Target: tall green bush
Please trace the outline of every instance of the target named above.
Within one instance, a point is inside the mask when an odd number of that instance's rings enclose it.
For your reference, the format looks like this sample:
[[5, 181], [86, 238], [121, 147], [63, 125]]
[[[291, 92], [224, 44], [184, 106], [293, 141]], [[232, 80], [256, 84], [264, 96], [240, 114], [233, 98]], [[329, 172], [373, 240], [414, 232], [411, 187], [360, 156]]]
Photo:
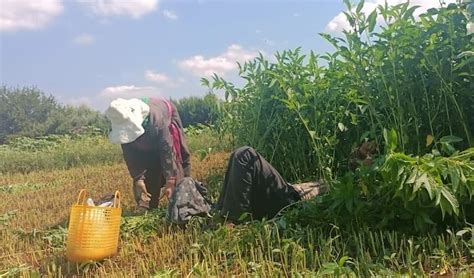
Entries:
[[[271, 62], [262, 56], [240, 66], [240, 76], [247, 81], [241, 89], [217, 75], [210, 81], [203, 78], [202, 83], [212, 89], [224, 90], [226, 95], [220, 126], [230, 132], [238, 145], [251, 145], [265, 155], [287, 180], [295, 181], [322, 177], [331, 184], [331, 192], [313, 203], [300, 205], [300, 210], [287, 214], [286, 219], [294, 225], [326, 225], [330, 223], [350, 228], [362, 224], [381, 229], [387, 228], [412, 232], [443, 231], [449, 226], [459, 227], [472, 220], [474, 188], [474, 153], [473, 144], [474, 116], [474, 35], [466, 29], [470, 15], [466, 4], [453, 4], [437, 9], [431, 9], [417, 19], [413, 15], [416, 8], [406, 3], [394, 6], [382, 5], [369, 15], [362, 13], [364, 1], [353, 7], [346, 1], [348, 7], [347, 18], [351, 28], [343, 32], [343, 37], [320, 34], [336, 49], [331, 53], [302, 55], [299, 48], [275, 54], [276, 62]], [[359, 158], [363, 145], [374, 146], [368, 155]], [[384, 24], [376, 26], [381, 18]]]
[[[467, 19], [466, 4], [454, 4], [438, 9], [431, 9], [418, 19], [413, 16], [416, 7], [411, 7], [407, 3], [394, 6], [380, 6], [370, 15], [362, 13], [363, 0], [357, 7], [350, 7], [346, 14], [352, 30], [345, 30], [343, 38], [320, 34], [335, 47], [335, 52], [319, 55], [314, 54], [302, 55], [298, 49], [275, 54], [276, 62], [270, 62], [262, 56], [240, 67], [240, 76], [247, 81], [240, 89], [217, 75], [210, 81], [203, 79], [203, 83], [213, 89], [223, 89], [227, 95], [222, 123], [235, 137], [237, 144], [249, 144], [258, 149], [290, 180], [322, 176], [329, 179], [346, 170], [351, 154], [358, 145], [369, 140], [377, 142], [379, 151], [383, 151], [383, 129], [396, 131], [398, 151], [418, 155], [441, 147], [440, 139], [446, 136], [457, 136], [463, 140], [454, 144], [457, 149], [464, 149], [473, 145], [474, 78], [473, 35], [466, 32]], [[377, 17], [383, 19], [383, 26], [376, 26]], [[324, 60], [324, 67], [318, 64]]]

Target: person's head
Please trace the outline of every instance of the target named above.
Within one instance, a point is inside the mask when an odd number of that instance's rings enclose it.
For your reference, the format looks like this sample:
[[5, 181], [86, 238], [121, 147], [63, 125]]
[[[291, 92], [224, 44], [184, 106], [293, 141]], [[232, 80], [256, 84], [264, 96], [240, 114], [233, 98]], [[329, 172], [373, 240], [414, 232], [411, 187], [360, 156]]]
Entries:
[[112, 143], [119, 144], [125, 144], [133, 142], [145, 132], [145, 131], [142, 125], [143, 122], [149, 114], [150, 108], [146, 103], [139, 99], [134, 98], [130, 99], [125, 99], [119, 98], [112, 101], [105, 112], [106, 117], [111, 121], [112, 129], [109, 135], [109, 139]]

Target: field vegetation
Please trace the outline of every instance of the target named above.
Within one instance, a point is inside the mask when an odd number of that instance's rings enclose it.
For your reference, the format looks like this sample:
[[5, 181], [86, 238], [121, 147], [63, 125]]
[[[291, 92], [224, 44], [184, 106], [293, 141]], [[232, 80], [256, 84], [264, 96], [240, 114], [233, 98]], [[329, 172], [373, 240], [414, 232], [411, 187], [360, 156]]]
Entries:
[[[463, 3], [430, 10], [418, 19], [413, 16], [415, 9], [403, 3], [393, 7], [381, 6], [372, 14], [362, 14], [362, 4], [352, 7], [347, 0], [347, 16], [352, 27], [342, 38], [321, 34], [335, 49], [333, 53], [303, 55], [299, 49], [276, 53], [276, 62], [270, 62], [263, 56], [240, 66], [240, 75], [247, 82], [240, 88], [218, 76], [201, 82], [212, 90], [224, 90], [227, 99], [213, 108], [218, 114], [212, 127], [201, 125], [187, 126], [186, 131], [192, 152], [193, 176], [207, 183], [214, 201], [218, 194], [229, 153], [234, 146], [251, 145], [260, 152], [291, 182], [323, 178], [330, 184], [330, 192], [313, 200], [298, 203], [282, 211], [276, 218], [231, 226], [218, 216], [195, 219], [185, 227], [164, 223], [165, 203], [159, 209], [143, 214], [136, 209], [131, 192], [130, 178], [121, 157], [120, 148], [109, 144], [101, 132], [36, 138], [9, 138], [9, 144], [0, 147], [0, 276], [27, 276], [142, 277], [214, 277], [245, 276], [279, 277], [334, 276], [447, 276], [472, 277], [474, 273], [474, 149], [473, 145], [474, 37], [465, 27], [472, 18], [473, 5]], [[123, 192], [123, 210], [119, 254], [103, 261], [78, 264], [66, 262], [64, 249], [69, 209], [81, 188], [86, 188], [94, 198], [117, 189]], [[379, 15], [385, 21], [381, 27], [376, 24]]]
[[[473, 224], [472, 199], [474, 192], [473, 162], [474, 98], [474, 36], [465, 27], [472, 17], [473, 4], [452, 4], [440, 9], [431, 9], [417, 18], [413, 15], [416, 8], [405, 3], [394, 6], [380, 6], [370, 14], [361, 13], [364, 1], [353, 7], [346, 1], [348, 8], [347, 17], [352, 29], [344, 32], [344, 37], [333, 37], [327, 34], [320, 35], [336, 48], [333, 53], [302, 55], [298, 49], [275, 54], [276, 62], [270, 62], [263, 55], [253, 61], [240, 66], [240, 76], [247, 82], [240, 88], [216, 75], [212, 80], [203, 79], [202, 83], [212, 90], [224, 90], [227, 99], [222, 108], [221, 129], [233, 135], [233, 140], [238, 145], [251, 145], [264, 155], [289, 181], [323, 178], [332, 183], [332, 189], [321, 208], [330, 219], [343, 218], [341, 223], [362, 222], [378, 228], [403, 228], [416, 231], [444, 231], [448, 225], [462, 225], [466, 217]], [[384, 25], [377, 27], [376, 19], [382, 17]], [[320, 67], [321, 60], [327, 64]]]
[[[411, 234], [389, 229], [377, 229], [366, 226], [348, 228], [338, 224], [334, 219], [324, 223], [324, 216], [317, 204], [322, 201], [303, 203], [297, 209], [289, 210], [277, 219], [251, 222], [229, 228], [218, 216], [210, 219], [196, 219], [186, 227], [179, 227], [167, 224], [164, 219], [165, 203], [157, 210], [143, 214], [137, 210], [131, 193], [128, 173], [123, 162], [98, 165], [84, 165], [66, 169], [45, 169], [26, 173], [16, 172], [2, 175], [0, 179], [0, 197], [4, 200], [0, 205], [0, 274], [8, 276], [31, 276], [44, 275], [57, 277], [76, 275], [87, 277], [128, 277], [132, 276], [177, 277], [187, 276], [198, 277], [220, 277], [253, 275], [266, 277], [283, 276], [346, 275], [350, 276], [387, 275], [398, 275], [455, 274], [461, 277], [469, 277], [472, 267], [473, 226], [466, 225], [459, 229], [450, 229], [440, 234]], [[117, 189], [123, 192], [123, 214], [119, 250], [116, 256], [103, 261], [77, 264], [67, 262], [65, 255], [65, 244], [69, 207], [76, 199], [78, 191], [85, 187], [95, 197]], [[203, 157], [193, 156], [193, 176], [207, 183], [215, 200], [223, 177], [228, 151], [212, 151]], [[213, 149], [213, 145], [200, 145], [205, 149]]]

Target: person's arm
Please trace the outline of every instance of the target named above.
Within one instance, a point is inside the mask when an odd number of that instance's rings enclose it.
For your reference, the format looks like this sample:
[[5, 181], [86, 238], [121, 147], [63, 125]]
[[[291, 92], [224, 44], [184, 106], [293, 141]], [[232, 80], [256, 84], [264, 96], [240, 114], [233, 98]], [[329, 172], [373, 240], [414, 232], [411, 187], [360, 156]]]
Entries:
[[168, 114], [167, 107], [160, 105], [159, 108], [151, 109], [150, 114], [150, 125], [151, 123], [155, 132], [157, 148], [161, 166], [163, 173], [164, 178], [166, 179], [165, 192], [164, 194], [169, 197], [171, 193], [172, 189], [175, 185], [176, 181], [177, 168], [176, 167], [174, 154], [173, 147], [173, 141], [169, 129], [170, 116]]
[[142, 207], [148, 208], [148, 203], [150, 200], [151, 194], [147, 191], [145, 183], [144, 183], [146, 168], [145, 162], [143, 160], [143, 154], [138, 151], [132, 146], [135, 143], [131, 143], [127, 144], [122, 144], [122, 148], [124, 159], [130, 174], [133, 180], [133, 192], [135, 200], [138, 205]]
[[[190, 177], [191, 175], [191, 155], [188, 147], [186, 143], [184, 133], [181, 135], [182, 145], [181, 143], [181, 147], [182, 161], [183, 159], [182, 165], [185, 178], [186, 177]], [[183, 132], [185, 131], [181, 131], [179, 132]]]
[[133, 142], [128, 144], [123, 144], [121, 145], [124, 159], [131, 177], [132, 177], [134, 182], [140, 180], [144, 180], [144, 176], [146, 171], [146, 166], [141, 156], [140, 152], [133, 148], [132, 146]]
[[185, 177], [190, 177], [191, 175], [191, 154], [188, 147], [181, 119], [180, 118], [179, 112], [174, 104], [172, 102], [173, 112], [173, 120], [176, 124], [179, 129], [180, 134], [181, 146], [182, 165], [183, 169], [183, 173]]
[[175, 162], [173, 147], [173, 143], [171, 135], [169, 131], [168, 126], [164, 127], [156, 127], [157, 139], [159, 157], [161, 166], [162, 166], [163, 175], [167, 180], [170, 178], [176, 177], [177, 171], [176, 167]]

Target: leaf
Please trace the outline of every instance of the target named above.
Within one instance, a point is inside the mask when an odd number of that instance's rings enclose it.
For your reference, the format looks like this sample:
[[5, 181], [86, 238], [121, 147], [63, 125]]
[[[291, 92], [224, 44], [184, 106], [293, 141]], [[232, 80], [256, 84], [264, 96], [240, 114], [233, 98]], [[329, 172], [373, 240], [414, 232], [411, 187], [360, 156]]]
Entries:
[[431, 185], [430, 181], [429, 183], [429, 178], [427, 183], [423, 183], [422, 186], [423, 184], [423, 188], [425, 188], [428, 193], [429, 196], [432, 201], [434, 197], [433, 195], [433, 191]]
[[450, 143], [454, 143], [463, 141], [463, 139], [455, 136], [449, 135], [450, 136], [445, 136], [440, 139], [439, 142], [441, 143], [445, 143], [449, 144]]
[[349, 258], [348, 256], [344, 256], [340, 258], [338, 262], [339, 267], [343, 267], [347, 260], [348, 262]]
[[329, 270], [335, 270], [339, 268], [339, 265], [335, 263], [324, 263], [323, 266], [324, 269]]
[[393, 129], [392, 129], [389, 131], [386, 129], [383, 130], [383, 135], [384, 139], [387, 149], [388, 152], [394, 152], [396, 149], [398, 140], [396, 131]]
[[457, 232], [456, 231], [456, 236], [462, 237], [464, 234], [469, 232], [470, 231], [466, 229], [462, 229], [464, 230], [461, 230]]
[[204, 86], [209, 87], [209, 83], [210, 84], [208, 79], [204, 78], [201, 78], [200, 82], [201, 80], [201, 85]]
[[409, 177], [405, 183], [407, 184], [411, 184], [415, 183], [416, 180], [418, 175], [418, 170], [415, 168], [411, 173]]
[[339, 122], [338, 125], [339, 130], [342, 132], [346, 130], [347, 130], [347, 129], [343, 123], [341, 122]]
[[451, 211], [455, 213], [455, 215], [459, 215], [459, 205], [457, 200], [445, 187], [441, 188], [441, 194], [442, 198], [441, 198], [440, 202], [442, 213], [444, 219], [445, 212], [447, 212], [451, 214]]
[[456, 152], [456, 150], [451, 144], [447, 143], [441, 143], [441, 150], [445, 153], [449, 155], [451, 155]]
[[417, 178], [413, 189], [413, 193], [417, 192], [422, 185], [426, 188], [426, 187], [430, 187], [430, 184], [426, 173], [423, 173], [422, 175]]
[[357, 14], [360, 13], [360, 12], [362, 9], [365, 3], [365, 0], [361, 0], [358, 4], [356, 8], [356, 12]]
[[373, 32], [374, 29], [376, 24], [377, 15], [377, 10], [375, 9], [368, 17], [367, 22], [368, 20], [368, 28], [369, 32]]
[[451, 167], [448, 167], [447, 171], [451, 181], [453, 191], [456, 192], [459, 185], [460, 180], [460, 176], [459, 173], [461, 172], [462, 174], [462, 171], [459, 171], [459, 169]]
[[434, 140], [433, 136], [430, 134], [428, 136], [427, 134], [426, 141], [426, 147], [430, 146], [433, 142]]
[[351, 4], [349, 0], [343, 0], [344, 3], [349, 10], [351, 9]]
[[430, 225], [434, 225], [437, 224], [433, 221], [431, 219], [427, 213], [423, 211], [420, 214], [420, 215], [425, 223], [432, 224]]
[[352, 28], [353, 27], [355, 26], [355, 20], [353, 16], [349, 13], [347, 12], [343, 12], [346, 17], [346, 18]]
[[471, 57], [474, 56], [474, 51], [463, 51], [465, 52], [461, 52], [458, 56], [455, 57], [458, 59], [460, 59], [464, 57], [471, 56]]
[[438, 14], [439, 10], [438, 12], [438, 9], [434, 8], [431, 8], [427, 10], [427, 13], [431, 15], [435, 15]]
[[406, 12], [403, 17], [406, 21], [409, 17], [412, 17], [415, 10], [421, 7], [418, 5], [414, 5], [416, 6], [411, 6]]

